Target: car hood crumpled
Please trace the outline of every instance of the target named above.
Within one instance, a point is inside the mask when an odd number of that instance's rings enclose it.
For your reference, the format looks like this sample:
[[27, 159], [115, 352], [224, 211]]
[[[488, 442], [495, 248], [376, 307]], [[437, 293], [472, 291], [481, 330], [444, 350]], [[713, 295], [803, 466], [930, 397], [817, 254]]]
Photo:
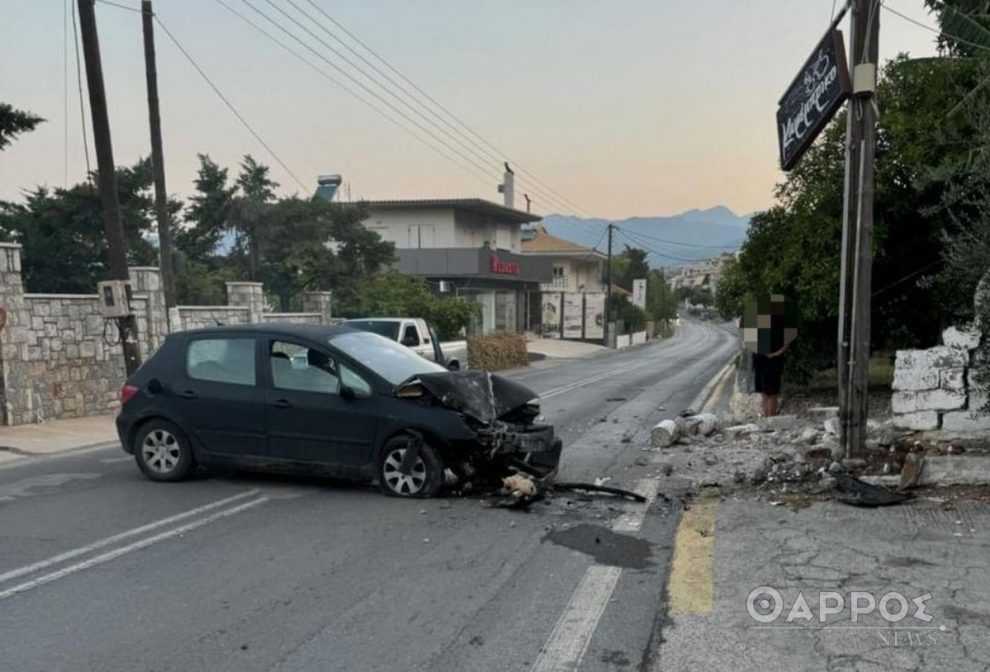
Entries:
[[441, 403], [482, 423], [490, 423], [506, 414], [523, 406], [537, 398], [538, 394], [522, 384], [486, 371], [469, 370], [432, 373], [418, 375], [416, 380]]

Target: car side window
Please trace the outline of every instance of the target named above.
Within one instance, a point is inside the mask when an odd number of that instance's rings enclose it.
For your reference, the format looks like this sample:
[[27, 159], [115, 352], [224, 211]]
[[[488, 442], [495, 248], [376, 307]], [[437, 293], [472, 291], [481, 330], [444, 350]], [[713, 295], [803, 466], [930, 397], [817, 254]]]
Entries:
[[358, 397], [368, 397], [372, 396], [372, 387], [364, 378], [345, 365], [341, 364], [339, 368], [341, 383], [351, 389]]
[[415, 325], [409, 324], [404, 329], [402, 344], [409, 346], [420, 346], [420, 340], [417, 329]]
[[255, 358], [255, 340], [250, 338], [217, 338], [215, 339], [197, 339], [189, 342], [186, 357], [186, 372], [190, 379], [250, 386], [256, 384]]
[[336, 365], [330, 357], [317, 350], [293, 343], [277, 341], [272, 343], [269, 360], [271, 367], [273, 387], [281, 389], [332, 394], [338, 393], [339, 385]]

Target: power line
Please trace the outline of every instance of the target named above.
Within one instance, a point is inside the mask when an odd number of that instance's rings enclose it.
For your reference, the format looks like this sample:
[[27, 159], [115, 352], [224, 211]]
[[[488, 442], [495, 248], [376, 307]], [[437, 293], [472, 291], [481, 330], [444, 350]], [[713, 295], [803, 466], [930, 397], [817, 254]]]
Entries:
[[[449, 109], [413, 81], [321, 7], [313, 0], [305, 0], [315, 9], [352, 40], [363, 48], [404, 82], [443, 112], [463, 129], [476, 138], [485, 146], [495, 152], [495, 156], [516, 166], [520, 172], [530, 178], [522, 180], [538, 187], [530, 190], [549, 202], [557, 201], [565, 206], [587, 215], [585, 211], [552, 188], [545, 184], [523, 166], [496, 147], [468, 125]], [[370, 62], [347, 45], [324, 26], [316, 22], [324, 31], [331, 35], [370, 66]], [[443, 117], [417, 99], [418, 104], [442, 121]], [[377, 71], [415, 100], [408, 91], [375, 67]], [[454, 128], [449, 122], [443, 121], [448, 127]], [[468, 138], [462, 133], [458, 133], [463, 137]], [[545, 189], [547, 193], [540, 193]]]
[[[483, 164], [479, 164], [473, 159], [438, 135], [431, 129], [424, 126], [418, 121], [412, 118], [363, 82], [341, 67], [321, 54], [317, 54], [325, 61], [357, 86], [396, 113], [454, 153], [470, 163], [481, 168], [481, 170], [488, 170]], [[337, 50], [271, 0], [264, 1], [322, 45], [348, 62], [351, 62]], [[243, 0], [249, 7], [258, 11], [248, 0]], [[297, 36], [293, 34], [293, 38], [303, 43]], [[267, 18], [271, 19], [262, 13]]]
[[198, 73], [241, 123], [296, 183], [306, 192], [307, 188], [288, 167], [265, 140], [260, 135], [246, 120], [229, 100], [212, 81], [192, 57], [178, 41], [156, 14], [155, 20], [176, 47], [190, 63]]
[[[483, 174], [472, 164], [464, 164], [420, 136], [413, 130], [394, 118], [371, 102], [366, 98], [349, 87], [336, 79], [319, 66], [309, 60], [252, 21], [230, 7], [221, 0], [216, 0], [223, 6], [256, 30], [330, 81], [383, 117], [400, 128], [443, 157], [486, 183], [490, 184], [491, 176]], [[263, 18], [313, 54], [340, 72], [344, 72], [307, 43], [246, 0], [243, 2]]]
[[76, 15], [76, 5], [72, 1], [72, 21], [75, 49], [75, 59], [78, 89], [80, 109], [81, 131], [85, 155], [87, 181], [89, 180], [92, 173], [89, 154], [85, 115], [85, 106], [83, 93], [81, 67], [79, 51], [79, 40]]
[[663, 252], [656, 249], [633, 237], [634, 236], [624, 229], [616, 227], [620, 234], [626, 238], [630, 242], [634, 245], [659, 256], [679, 261], [690, 263], [696, 263], [702, 260], [700, 259], [693, 259], [680, 257]]
[[946, 37], [958, 43], [965, 44], [974, 48], [986, 51], [990, 51], [990, 47], [976, 43], [970, 41], [947, 32], [941, 29], [930, 26], [907, 15], [899, 11], [894, 9], [885, 2], [881, 6], [887, 11], [904, 20], [937, 35]]
[[688, 243], [670, 240], [647, 234], [638, 231], [634, 233], [640, 237], [656, 241], [662, 243], [693, 248], [718, 249], [725, 250], [731, 246], [725, 245], [717, 245], [695, 244]]

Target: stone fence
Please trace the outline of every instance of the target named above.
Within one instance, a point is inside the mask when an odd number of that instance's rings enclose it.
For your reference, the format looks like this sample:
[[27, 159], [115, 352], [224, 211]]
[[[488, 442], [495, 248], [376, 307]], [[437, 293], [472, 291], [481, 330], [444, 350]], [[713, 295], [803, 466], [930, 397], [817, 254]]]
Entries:
[[952, 433], [963, 434], [990, 430], [990, 418], [976, 414], [986, 401], [974, 384], [972, 370], [975, 349], [980, 345], [981, 335], [979, 331], [950, 327], [943, 332], [943, 345], [924, 350], [897, 350], [893, 383], [892, 409], [894, 427], [913, 430], [942, 430]]
[[[117, 407], [119, 390], [125, 380], [125, 369], [115, 324], [102, 318], [98, 294], [33, 294], [24, 292], [19, 244], [0, 243], [0, 297], [6, 313], [6, 324], [0, 333], [0, 420], [5, 426], [113, 412]], [[303, 295], [303, 313], [265, 313], [262, 283], [227, 282], [228, 306], [178, 306], [167, 312], [158, 268], [138, 267], [129, 269], [133, 295], [131, 306], [137, 321], [140, 350], [144, 358], [159, 345], [169, 332], [212, 326], [272, 322], [327, 324], [331, 322], [331, 292], [310, 292]]]

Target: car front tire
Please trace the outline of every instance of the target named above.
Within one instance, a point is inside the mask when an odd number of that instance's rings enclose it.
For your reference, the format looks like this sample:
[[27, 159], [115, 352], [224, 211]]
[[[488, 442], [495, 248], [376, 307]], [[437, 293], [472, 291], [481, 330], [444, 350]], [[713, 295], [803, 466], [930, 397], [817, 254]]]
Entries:
[[389, 440], [384, 447], [378, 470], [379, 485], [383, 493], [388, 496], [410, 498], [428, 498], [434, 496], [444, 483], [444, 470], [443, 463], [437, 451], [425, 442], [420, 447], [419, 454], [413, 462], [408, 474], [402, 473], [400, 467], [408, 450], [412, 448], [416, 439], [411, 436], [398, 436]]
[[173, 423], [163, 420], [153, 420], [140, 427], [135, 439], [134, 452], [136, 462], [143, 474], [152, 481], [161, 482], [174, 482], [183, 480], [191, 473], [196, 463], [190, 444], [184, 433]]

